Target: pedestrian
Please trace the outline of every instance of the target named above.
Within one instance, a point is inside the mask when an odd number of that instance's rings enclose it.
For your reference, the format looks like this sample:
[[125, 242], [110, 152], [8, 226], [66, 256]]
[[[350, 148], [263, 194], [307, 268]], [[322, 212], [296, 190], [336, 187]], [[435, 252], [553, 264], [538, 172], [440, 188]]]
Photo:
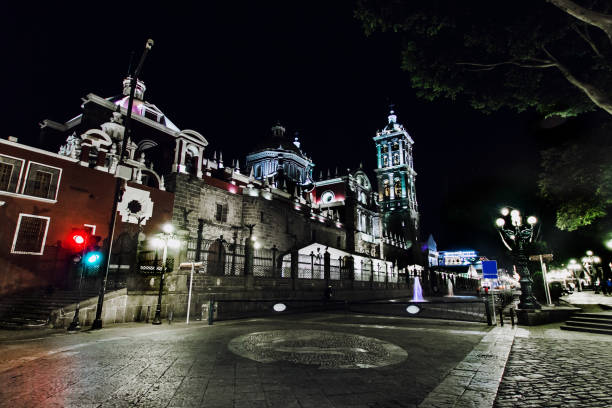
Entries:
[[479, 297], [480, 297], [480, 286], [477, 286], [476, 289], [476, 296]]
[[608, 295], [612, 295], [612, 278], [608, 278], [607, 282], [606, 283], [607, 289], [607, 293]]

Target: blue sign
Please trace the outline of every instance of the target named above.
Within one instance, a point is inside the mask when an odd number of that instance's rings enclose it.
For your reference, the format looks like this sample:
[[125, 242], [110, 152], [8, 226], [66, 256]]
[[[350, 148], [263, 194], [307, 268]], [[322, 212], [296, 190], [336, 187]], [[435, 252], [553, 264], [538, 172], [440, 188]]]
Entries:
[[484, 279], [498, 279], [497, 264], [495, 260], [491, 260], [489, 261], [482, 261], [483, 280]]

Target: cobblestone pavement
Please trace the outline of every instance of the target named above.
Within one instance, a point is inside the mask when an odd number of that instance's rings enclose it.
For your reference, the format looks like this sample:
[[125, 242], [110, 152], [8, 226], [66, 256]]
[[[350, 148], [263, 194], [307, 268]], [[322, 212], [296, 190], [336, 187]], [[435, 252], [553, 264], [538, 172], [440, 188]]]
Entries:
[[[210, 326], [199, 323], [188, 326], [181, 324], [154, 326], [142, 324], [119, 325], [96, 332], [84, 332], [72, 335], [56, 335], [40, 339], [5, 340], [0, 342], [0, 407], [283, 407], [319, 408], [332, 407], [415, 407], [477, 346], [490, 329], [482, 324], [369, 316], [309, 314], [223, 322]], [[275, 330], [320, 330], [374, 338], [405, 350], [406, 358], [395, 364], [374, 368], [347, 369], [327, 368], [287, 361], [261, 362], [238, 356], [227, 348], [231, 340], [248, 334]], [[312, 353], [317, 346], [292, 342], [280, 345], [275, 352], [290, 349], [292, 353]], [[343, 353], [344, 347], [336, 342], [327, 349], [321, 345], [325, 353]], [[349, 346], [354, 354], [369, 349], [356, 343]]]
[[498, 408], [507, 407], [612, 407], [612, 376], [610, 376], [610, 366], [612, 362], [612, 336], [583, 333], [564, 332], [559, 330], [557, 324], [539, 329], [520, 329], [516, 336], [494, 406]]

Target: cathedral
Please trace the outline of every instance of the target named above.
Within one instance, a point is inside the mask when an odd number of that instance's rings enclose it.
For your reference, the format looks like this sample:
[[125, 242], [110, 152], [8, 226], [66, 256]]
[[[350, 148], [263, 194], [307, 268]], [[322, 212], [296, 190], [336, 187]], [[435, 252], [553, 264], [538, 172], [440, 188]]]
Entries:
[[[373, 136], [371, 160], [376, 162], [375, 178], [371, 179], [362, 168], [315, 176], [315, 163], [298, 138], [289, 136], [284, 126], [278, 122], [253, 145], [241, 169], [240, 160], [225, 163], [221, 152], [210, 153], [208, 140], [198, 131], [180, 128], [157, 106], [147, 100], [145, 82], [137, 81], [132, 112], [131, 131], [123, 161], [118, 156], [124, 136], [130, 81], [127, 77], [118, 96], [105, 97], [90, 93], [83, 99], [81, 114], [63, 123], [47, 119], [41, 123], [41, 137], [46, 147], [54, 145], [55, 152], [23, 145], [14, 139], [0, 143], [0, 196], [11, 211], [1, 213], [11, 232], [0, 244], [0, 261], [29, 278], [0, 281], [0, 293], [14, 290], [28, 281], [33, 285], [53, 284], [65, 271], [64, 260], [71, 258], [65, 242], [68, 232], [77, 228], [88, 228], [104, 242], [108, 240], [111, 190], [116, 176], [123, 179], [122, 198], [118, 206], [120, 218], [108, 269], [138, 271], [147, 259], [146, 242], [169, 220], [187, 243], [177, 256], [177, 263], [223, 256], [232, 251], [232, 269], [236, 257], [245, 256], [235, 249], [257, 240], [255, 248], [270, 251], [271, 276], [284, 276], [290, 262], [287, 254], [298, 250], [301, 257], [311, 256], [310, 276], [315, 277], [315, 256], [331, 252], [340, 265], [350, 257], [361, 264], [354, 269], [373, 271], [374, 266], [396, 276], [422, 262], [418, 244], [419, 220], [413, 163], [413, 140], [392, 110], [384, 127]], [[220, 273], [233, 274], [233, 270], [223, 262]], [[36, 281], [24, 270], [39, 269]], [[21, 180], [24, 167], [29, 171]], [[68, 218], [65, 213], [68, 206], [71, 212]]]

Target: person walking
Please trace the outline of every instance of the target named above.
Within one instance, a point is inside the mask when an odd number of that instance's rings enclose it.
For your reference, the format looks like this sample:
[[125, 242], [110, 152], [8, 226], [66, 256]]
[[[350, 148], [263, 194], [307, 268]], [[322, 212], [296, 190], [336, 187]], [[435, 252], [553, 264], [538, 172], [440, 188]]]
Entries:
[[608, 278], [607, 282], [606, 283], [607, 293], [604, 294], [607, 295], [612, 295], [612, 278]]

